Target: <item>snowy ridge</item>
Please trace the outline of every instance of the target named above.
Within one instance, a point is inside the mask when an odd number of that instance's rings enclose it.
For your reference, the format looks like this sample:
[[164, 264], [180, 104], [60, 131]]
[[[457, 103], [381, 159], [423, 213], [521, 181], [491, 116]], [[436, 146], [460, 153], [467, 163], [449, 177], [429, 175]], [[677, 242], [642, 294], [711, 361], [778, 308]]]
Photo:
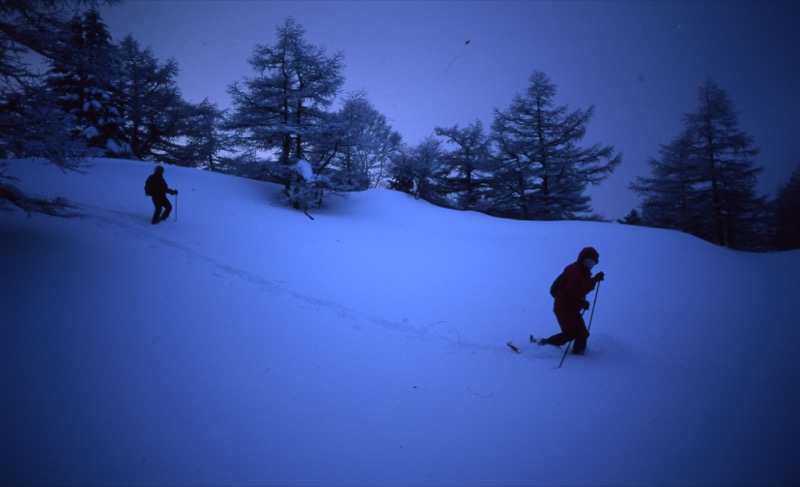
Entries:
[[[11, 484], [164, 484], [645, 485], [655, 484], [754, 485], [793, 484], [798, 475], [797, 362], [797, 277], [800, 273], [800, 252], [757, 254], [729, 251], [677, 232], [601, 223], [508, 221], [473, 213], [443, 210], [396, 192], [377, 190], [329, 199], [312, 222], [300, 212], [281, 206], [279, 186], [185, 168], [166, 167], [165, 179], [179, 191], [178, 220], [149, 225], [152, 208], [141, 187], [153, 164], [100, 159], [80, 175], [24, 160], [10, 164], [24, 191], [43, 197], [63, 196], [76, 203], [84, 216], [68, 220], [0, 212], [0, 257], [2, 267], [0, 357], [3, 434], [0, 477]], [[563, 369], [556, 369], [561, 351], [527, 343], [527, 335], [546, 336], [557, 331], [547, 290], [553, 277], [587, 244], [598, 248], [607, 278], [600, 288], [586, 357], [567, 357]], [[508, 351], [508, 339], [522, 347], [521, 355]]]

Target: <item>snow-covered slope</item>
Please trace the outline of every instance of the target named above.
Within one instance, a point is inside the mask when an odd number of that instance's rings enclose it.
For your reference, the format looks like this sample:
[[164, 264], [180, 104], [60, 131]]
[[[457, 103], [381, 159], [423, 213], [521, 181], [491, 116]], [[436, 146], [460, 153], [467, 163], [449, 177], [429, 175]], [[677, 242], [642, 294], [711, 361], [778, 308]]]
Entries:
[[[478, 214], [443, 210], [399, 193], [380, 190], [330, 198], [313, 220], [280, 204], [277, 185], [169, 166], [164, 178], [179, 191], [178, 220], [150, 225], [152, 206], [141, 188], [153, 165], [134, 161], [98, 160], [83, 175], [32, 162], [13, 162], [10, 170], [25, 191], [44, 197], [63, 195], [78, 204], [82, 218], [60, 219], [14, 212], [0, 212], [0, 425], [0, 477], [5, 484], [243, 484], [748, 485], [794, 484], [799, 474], [800, 432], [797, 359], [800, 252], [753, 254], [726, 250], [676, 232], [600, 223], [507, 221]], [[569, 356], [559, 370], [560, 350], [525, 343], [529, 334], [542, 337], [557, 332], [548, 290], [551, 281], [587, 244], [598, 248], [606, 280], [600, 287], [586, 357]], [[504, 346], [509, 339], [523, 346], [519, 356]]]

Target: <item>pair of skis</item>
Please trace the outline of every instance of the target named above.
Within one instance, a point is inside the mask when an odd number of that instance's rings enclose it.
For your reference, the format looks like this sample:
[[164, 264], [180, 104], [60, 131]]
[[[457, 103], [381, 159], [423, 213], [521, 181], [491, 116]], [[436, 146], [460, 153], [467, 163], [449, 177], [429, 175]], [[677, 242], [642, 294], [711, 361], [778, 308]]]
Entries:
[[[521, 353], [521, 349], [517, 346], [511, 341], [509, 341], [508, 343], [507, 341], [507, 346], [513, 351], [516, 353]], [[529, 336], [529, 341], [532, 343], [539, 343], [532, 335]]]
[[[561, 368], [561, 367], [573, 341], [569, 341], [560, 361], [556, 368]], [[523, 351], [511, 341], [506, 344], [513, 352], [519, 354]], [[532, 343], [536, 344], [543, 345], [541, 340], [537, 341], [531, 334], [528, 339]]]

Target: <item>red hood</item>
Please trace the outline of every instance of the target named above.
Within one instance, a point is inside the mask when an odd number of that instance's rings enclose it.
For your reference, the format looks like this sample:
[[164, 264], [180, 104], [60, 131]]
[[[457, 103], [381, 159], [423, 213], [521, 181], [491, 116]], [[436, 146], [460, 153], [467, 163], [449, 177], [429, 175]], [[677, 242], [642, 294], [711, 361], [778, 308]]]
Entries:
[[580, 252], [577, 259], [577, 263], [582, 263], [585, 258], [589, 257], [598, 262], [599, 262], [599, 253], [592, 247], [584, 247]]

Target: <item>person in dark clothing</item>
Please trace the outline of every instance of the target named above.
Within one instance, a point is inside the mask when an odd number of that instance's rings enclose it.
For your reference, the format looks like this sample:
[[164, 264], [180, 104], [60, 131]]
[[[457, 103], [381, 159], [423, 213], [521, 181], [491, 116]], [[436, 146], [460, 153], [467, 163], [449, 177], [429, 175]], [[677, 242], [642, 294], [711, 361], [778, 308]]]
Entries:
[[152, 220], [153, 225], [157, 223], [161, 220], [166, 220], [172, 210], [172, 206], [169, 200], [166, 196], [167, 193], [174, 195], [178, 194], [177, 189], [170, 189], [163, 177], [164, 168], [161, 166], [157, 166], [154, 171], [147, 179], [145, 185], [145, 194], [151, 197], [155, 208]]
[[550, 344], [558, 347], [574, 339], [573, 354], [584, 354], [589, 333], [582, 316], [581, 311], [589, 308], [589, 303], [586, 299], [586, 295], [593, 290], [598, 282], [604, 280], [604, 273], [600, 272], [593, 276], [591, 270], [599, 261], [599, 254], [593, 247], [586, 247], [580, 251], [578, 259], [566, 267], [553, 285], [551, 292], [554, 298], [554, 305], [553, 310], [559, 324], [561, 332], [540, 341], [540, 345]]

